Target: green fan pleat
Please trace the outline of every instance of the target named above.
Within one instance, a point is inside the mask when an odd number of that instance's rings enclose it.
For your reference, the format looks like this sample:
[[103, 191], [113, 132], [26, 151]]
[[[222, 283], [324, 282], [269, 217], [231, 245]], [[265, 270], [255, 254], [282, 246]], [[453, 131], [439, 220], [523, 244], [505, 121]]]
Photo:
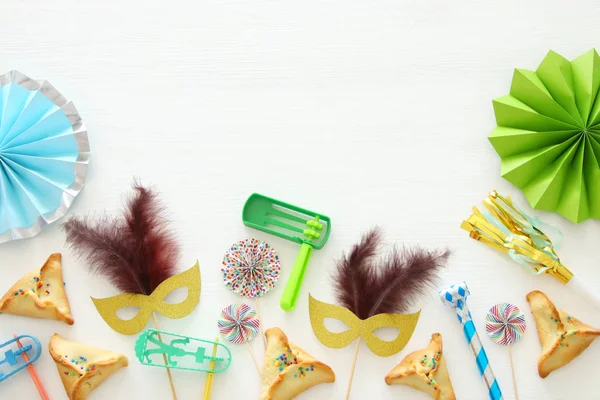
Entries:
[[587, 194], [589, 211], [592, 218], [600, 218], [600, 185], [597, 183], [600, 182], [600, 171], [597, 167], [600, 163], [600, 145], [594, 139], [588, 138], [585, 143], [586, 147], [585, 153], [583, 170], [584, 174], [584, 180]]
[[571, 145], [560, 156], [541, 170], [537, 177], [529, 182], [523, 189], [524, 193], [536, 208], [544, 210], [553, 211], [558, 205], [570, 165], [575, 157], [577, 146]]
[[490, 141], [497, 152], [502, 158], [506, 157], [526, 153], [533, 150], [539, 150], [542, 148], [563, 143], [576, 135], [578, 130], [556, 131], [552, 131], [538, 132], [497, 126], [489, 137]]
[[583, 166], [584, 168], [585, 143], [587, 140], [583, 135], [579, 141], [573, 160], [567, 166], [566, 178], [564, 184], [564, 189], [559, 198], [557, 208], [557, 212], [565, 216], [569, 219], [578, 222], [585, 218], [589, 218], [589, 212], [588, 199], [584, 177]]
[[571, 65], [569, 61], [557, 53], [550, 51], [544, 59], [536, 71], [536, 74], [542, 82], [545, 87], [550, 93], [555, 101], [561, 105], [568, 113], [578, 121], [579, 125], [584, 124], [575, 101], [573, 86], [573, 81]]
[[553, 162], [565, 154], [576, 140], [576, 138], [572, 138], [567, 141], [562, 143], [540, 149], [536, 149], [525, 153], [520, 153], [510, 157], [503, 159], [501, 171], [502, 176], [519, 188], [523, 188], [537, 178], [546, 170], [551, 166]]
[[576, 127], [571, 124], [563, 122], [552, 116], [552, 117], [541, 114], [534, 109], [512, 96], [508, 95], [494, 100], [494, 107], [497, 123], [499, 126], [540, 131], [557, 130], [569, 130]]
[[573, 73], [573, 81], [575, 89], [575, 97], [578, 109], [585, 123], [587, 124], [591, 109], [597, 95], [600, 84], [600, 58], [594, 49], [574, 60], [571, 64]]
[[590, 117], [588, 125], [591, 128], [596, 128], [600, 129], [600, 90], [599, 90], [596, 96], [595, 102], [593, 107], [590, 113]]
[[576, 119], [555, 100], [535, 72], [521, 69], [516, 69], [514, 73], [510, 93], [511, 96], [528, 105], [537, 112], [543, 115], [550, 116], [554, 119], [558, 120], [570, 125], [573, 129], [581, 125], [581, 118]]

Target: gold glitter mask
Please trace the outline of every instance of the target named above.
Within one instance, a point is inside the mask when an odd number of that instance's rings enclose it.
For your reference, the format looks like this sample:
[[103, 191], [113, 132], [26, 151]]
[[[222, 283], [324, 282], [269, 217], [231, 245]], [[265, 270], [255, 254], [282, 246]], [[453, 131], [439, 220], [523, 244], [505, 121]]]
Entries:
[[[346, 308], [322, 302], [309, 295], [309, 311], [311, 324], [316, 337], [326, 346], [332, 348], [342, 348], [347, 346], [357, 338], [361, 337], [372, 352], [377, 355], [386, 357], [397, 353], [405, 347], [413, 333], [420, 315], [420, 311], [413, 314], [379, 314], [364, 320], [359, 319], [356, 315]], [[373, 332], [382, 327], [390, 327], [399, 329], [399, 334], [394, 340], [388, 341], [381, 339]], [[346, 331], [337, 333], [332, 332], [327, 329], [324, 322], [328, 318], [335, 319], [343, 322], [350, 328]]]
[[[184, 317], [193, 311], [199, 300], [201, 288], [201, 279], [199, 266], [197, 261], [193, 267], [164, 281], [149, 295], [126, 293], [108, 298], [100, 299], [92, 298], [93, 303], [104, 320], [111, 328], [120, 333], [127, 335], [131, 335], [141, 332], [146, 326], [152, 314], [157, 312], [169, 318], [176, 319]], [[175, 289], [188, 287], [188, 294], [185, 300], [176, 304], [167, 303], [163, 300]], [[116, 311], [125, 307], [136, 307], [140, 309], [137, 315], [129, 320], [123, 320], [116, 315]]]

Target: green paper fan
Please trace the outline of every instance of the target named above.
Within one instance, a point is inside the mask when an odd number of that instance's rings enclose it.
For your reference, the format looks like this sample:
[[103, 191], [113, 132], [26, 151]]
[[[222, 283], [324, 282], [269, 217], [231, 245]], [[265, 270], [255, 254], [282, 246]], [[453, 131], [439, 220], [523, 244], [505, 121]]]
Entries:
[[509, 95], [493, 100], [497, 126], [488, 138], [502, 160], [501, 174], [504, 178], [522, 190], [533, 208], [556, 212], [576, 223], [592, 218], [600, 219], [600, 98], [598, 94], [600, 86], [600, 55], [593, 49], [570, 62], [554, 51], [549, 52], [536, 71], [515, 69]]

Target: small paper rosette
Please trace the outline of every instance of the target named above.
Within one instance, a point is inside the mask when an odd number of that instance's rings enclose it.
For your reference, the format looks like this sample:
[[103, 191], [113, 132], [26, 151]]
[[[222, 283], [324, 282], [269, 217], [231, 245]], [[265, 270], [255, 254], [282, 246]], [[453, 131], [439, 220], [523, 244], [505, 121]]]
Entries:
[[497, 127], [488, 138], [502, 160], [501, 174], [507, 180], [522, 190], [533, 208], [556, 212], [576, 223], [592, 218], [600, 218], [600, 99], [598, 95], [600, 86], [600, 57], [595, 50], [591, 50], [570, 62], [554, 51], [549, 52], [536, 71], [515, 69], [509, 95], [498, 98], [493, 101]]
[[89, 147], [86, 129], [73, 103], [69, 102], [51, 85], [46, 81], [35, 81], [15, 70], [0, 76], [0, 243], [35, 236], [47, 225], [57, 220], [65, 214], [76, 196], [82, 190], [86, 175], [89, 153]]
[[251, 238], [234, 243], [226, 253], [223, 260], [221, 270], [223, 274], [223, 280], [226, 286], [235, 293], [243, 297], [250, 298], [256, 298], [261, 297], [274, 288], [279, 278], [281, 268], [279, 257], [271, 246], [266, 242]]

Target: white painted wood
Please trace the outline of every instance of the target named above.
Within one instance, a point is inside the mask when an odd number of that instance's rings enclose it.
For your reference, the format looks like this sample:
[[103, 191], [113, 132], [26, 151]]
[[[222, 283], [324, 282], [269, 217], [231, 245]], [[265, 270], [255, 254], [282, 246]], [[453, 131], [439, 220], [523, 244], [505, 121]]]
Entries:
[[[508, 351], [485, 338], [484, 315], [494, 303], [510, 300], [525, 311], [530, 330], [513, 351], [521, 399], [598, 399], [596, 382], [600, 343], [593, 343], [577, 360], [543, 380], [537, 376], [536, 363], [541, 350], [524, 295], [535, 288], [546, 292], [558, 305], [588, 323], [600, 327], [600, 313], [553, 278], [529, 276], [505, 256], [471, 240], [458, 226], [493, 188], [512, 196], [529, 212], [521, 193], [499, 177], [499, 159], [485, 138], [495, 125], [491, 100], [508, 92], [513, 67], [536, 68], [550, 47], [571, 59], [598, 44], [600, 3], [593, 1], [414, 1], [128, 0], [80, 1], [4, 0], [0, 6], [0, 71], [17, 69], [35, 78], [46, 78], [76, 104], [88, 127], [93, 154], [87, 186], [69, 214], [103, 211], [116, 212], [134, 175], [159, 187], [183, 246], [182, 269], [200, 259], [204, 286], [199, 307], [185, 320], [160, 320], [164, 329], [209, 339], [217, 335], [216, 319], [221, 307], [238, 299], [222, 285], [219, 271], [222, 255], [232, 242], [252, 235], [270, 241], [283, 258], [285, 282], [299, 246], [243, 228], [240, 215], [244, 199], [254, 190], [331, 216], [335, 227], [326, 248], [313, 254], [298, 308], [288, 315], [278, 308], [283, 283], [261, 304], [265, 326], [281, 326], [297, 344], [335, 368], [337, 383], [313, 388], [298, 399], [342, 399], [346, 385], [354, 346], [334, 351], [321, 345], [310, 330], [307, 307], [308, 291], [321, 300], [334, 302], [329, 276], [336, 260], [368, 228], [377, 224], [386, 229], [388, 242], [448, 247], [454, 251], [450, 267], [443, 274], [440, 286], [466, 279], [472, 291], [470, 307], [506, 399], [512, 399]], [[72, 328], [55, 322], [0, 316], [0, 340], [9, 338], [13, 332], [36, 334], [45, 344], [55, 331], [69, 338], [128, 354], [132, 365], [103, 384], [90, 399], [169, 399], [169, 389], [164, 370], [141, 367], [133, 357], [134, 338], [112, 332], [95, 311], [88, 296], [104, 297], [118, 293], [103, 280], [94, 279], [64, 245], [64, 236], [55, 225], [34, 239], [0, 246], [0, 292], [6, 289], [24, 273], [40, 266], [51, 252], [63, 252], [65, 277], [76, 323]], [[429, 398], [407, 387], [387, 387], [383, 376], [409, 352], [426, 346], [433, 331], [442, 333], [451, 376], [459, 400], [485, 400], [487, 394], [454, 315], [433, 294], [416, 305], [423, 313], [409, 345], [396, 356], [380, 359], [361, 346], [352, 399]], [[534, 213], [565, 231], [562, 259], [595, 290], [600, 290], [597, 256], [600, 237], [596, 220], [576, 226], [554, 214]], [[215, 378], [213, 399], [257, 399], [260, 380], [244, 347], [234, 347], [235, 362], [229, 371]], [[36, 399], [37, 393], [26, 372], [0, 384], [0, 399]], [[47, 350], [36, 366], [53, 399], [67, 398]], [[205, 378], [202, 374], [174, 372], [180, 399], [200, 399]], [[252, 344], [261, 359], [259, 340]]]

